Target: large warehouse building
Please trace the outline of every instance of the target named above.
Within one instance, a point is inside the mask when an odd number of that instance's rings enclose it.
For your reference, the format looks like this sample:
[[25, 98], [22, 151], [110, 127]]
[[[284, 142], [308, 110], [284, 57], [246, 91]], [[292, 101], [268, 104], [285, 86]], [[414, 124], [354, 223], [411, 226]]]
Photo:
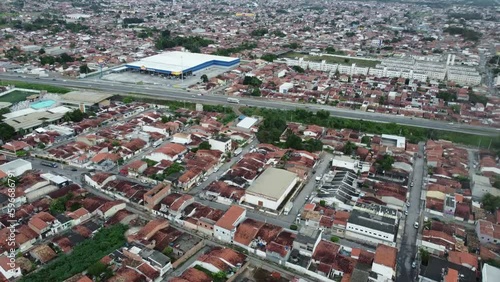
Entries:
[[274, 168], [269, 168], [264, 171], [246, 191], [245, 201], [250, 204], [273, 210], [277, 210], [280, 205], [296, 184], [298, 180], [297, 174], [285, 170]]
[[240, 62], [239, 58], [194, 53], [176, 51], [166, 52], [124, 65], [128, 69], [142, 71], [166, 75], [182, 75], [180, 74], [189, 75], [201, 71], [209, 67], [232, 67], [237, 66]]

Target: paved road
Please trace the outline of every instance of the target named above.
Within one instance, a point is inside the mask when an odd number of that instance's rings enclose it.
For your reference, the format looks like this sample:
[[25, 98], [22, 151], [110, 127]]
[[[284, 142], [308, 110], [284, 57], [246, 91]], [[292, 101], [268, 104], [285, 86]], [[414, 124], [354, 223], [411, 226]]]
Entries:
[[[388, 123], [390, 122], [418, 127], [481, 135], [498, 136], [499, 132], [496, 128], [480, 126], [475, 126], [464, 124], [449, 124], [445, 122], [418, 118], [412, 118], [401, 116], [366, 112], [347, 109], [335, 108], [329, 106], [313, 104], [303, 104], [284, 101], [269, 100], [262, 98], [240, 98], [240, 103], [251, 106], [281, 109], [286, 110], [301, 108], [314, 111], [321, 110], [328, 110], [332, 116], [352, 119], [365, 120]], [[212, 104], [227, 104], [227, 97], [222, 95], [211, 95], [199, 96], [189, 93], [182, 89], [172, 88], [154, 85], [150, 86], [130, 84], [116, 83], [100, 80], [70, 80], [35, 79], [28, 77], [25, 78], [10, 74], [1, 74], [0, 79], [12, 80], [47, 84], [56, 86], [78, 88], [88, 88], [120, 94], [127, 94], [132, 93], [160, 97], [180, 101], [185, 101]]]
[[[423, 184], [424, 164], [424, 158], [417, 158], [414, 166], [413, 179], [414, 184], [413, 188], [410, 188], [410, 195], [409, 197], [410, 207], [408, 207], [408, 216], [403, 216], [405, 221], [404, 232], [398, 254], [397, 275], [396, 281], [401, 282], [405, 282], [414, 281], [417, 271], [411, 267], [412, 263], [415, 259], [415, 256], [418, 250], [416, 244], [418, 233], [422, 228], [422, 218], [421, 214], [422, 212], [421, 193]], [[419, 143], [419, 154], [423, 155], [424, 151], [423, 147], [423, 143]], [[414, 223], [418, 221], [420, 225], [418, 230], [414, 228]]]

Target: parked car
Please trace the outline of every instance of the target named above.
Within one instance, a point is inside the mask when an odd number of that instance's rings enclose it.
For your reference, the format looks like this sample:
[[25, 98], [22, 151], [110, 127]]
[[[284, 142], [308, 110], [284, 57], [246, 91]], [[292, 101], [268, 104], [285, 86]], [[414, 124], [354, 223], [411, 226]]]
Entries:
[[417, 222], [414, 223], [414, 228], [417, 229], [419, 228], [419, 223]]
[[416, 263], [414, 260], [412, 263], [412, 268], [416, 268]]

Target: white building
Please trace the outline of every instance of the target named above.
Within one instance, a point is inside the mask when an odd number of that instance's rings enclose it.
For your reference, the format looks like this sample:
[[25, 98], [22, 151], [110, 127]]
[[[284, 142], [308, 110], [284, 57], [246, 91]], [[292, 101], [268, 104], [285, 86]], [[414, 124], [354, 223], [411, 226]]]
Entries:
[[279, 93], [283, 93], [284, 94], [288, 93], [289, 89], [293, 88], [293, 84], [291, 83], [286, 82], [284, 83], [283, 84], [279, 86]]
[[371, 277], [370, 281], [375, 281], [386, 282], [393, 281], [393, 277], [395, 277], [396, 273], [397, 249], [393, 247], [382, 244], [379, 244], [376, 249], [374, 260], [372, 266], [372, 270], [376, 275], [376, 277]]
[[11, 262], [9, 258], [5, 256], [1, 256], [0, 259], [0, 272], [6, 279], [10, 280], [22, 276], [22, 273], [19, 265], [14, 262], [14, 263]]
[[498, 281], [498, 280], [500, 276], [500, 269], [498, 268], [485, 263], [483, 266], [482, 271], [482, 281], [485, 282], [491, 282]]
[[31, 162], [21, 159], [16, 159], [16, 160], [0, 165], [0, 170], [4, 172], [8, 175], [10, 174], [14, 176], [15, 177], [17, 177], [21, 175], [25, 172], [29, 170], [32, 170], [32, 166]]
[[398, 148], [406, 148], [406, 141], [405, 137], [399, 136], [394, 135], [382, 134], [381, 139], [382, 137], [382, 143], [387, 146], [390, 146]]
[[398, 229], [398, 214], [397, 210], [383, 206], [372, 204], [357, 203], [352, 210], [346, 226], [346, 237], [356, 240], [366, 242], [372, 244], [385, 244], [394, 247]]
[[277, 210], [280, 205], [296, 184], [297, 184], [298, 178], [297, 174], [285, 170], [274, 168], [269, 168], [262, 173], [246, 191], [245, 200], [246, 202], [256, 206], [262, 207], [273, 210]]
[[246, 215], [246, 209], [236, 205], [232, 205], [226, 212], [214, 225], [214, 236], [219, 240], [226, 242], [233, 243], [234, 235], [235, 234], [237, 225], [245, 219]]
[[242, 128], [248, 130], [258, 122], [258, 120], [254, 118], [250, 117], [244, 117], [237, 125], [237, 127]]
[[220, 151], [224, 153], [231, 151], [232, 148], [231, 143], [232, 142], [230, 138], [225, 138], [221, 137], [216, 139], [210, 138], [208, 141], [210, 145], [212, 150], [216, 150]]
[[183, 145], [188, 144], [192, 142], [191, 138], [191, 134], [181, 133], [177, 133], [173, 135], [172, 143], [183, 144]]

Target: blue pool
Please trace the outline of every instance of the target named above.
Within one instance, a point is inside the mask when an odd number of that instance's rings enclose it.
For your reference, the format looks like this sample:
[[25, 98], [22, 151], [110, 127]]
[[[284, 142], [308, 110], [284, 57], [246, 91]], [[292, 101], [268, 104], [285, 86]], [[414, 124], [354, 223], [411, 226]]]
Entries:
[[32, 104], [31, 103], [31, 108], [38, 110], [39, 109], [47, 108], [52, 106], [57, 102], [53, 100], [42, 100], [44, 101], [39, 101]]

